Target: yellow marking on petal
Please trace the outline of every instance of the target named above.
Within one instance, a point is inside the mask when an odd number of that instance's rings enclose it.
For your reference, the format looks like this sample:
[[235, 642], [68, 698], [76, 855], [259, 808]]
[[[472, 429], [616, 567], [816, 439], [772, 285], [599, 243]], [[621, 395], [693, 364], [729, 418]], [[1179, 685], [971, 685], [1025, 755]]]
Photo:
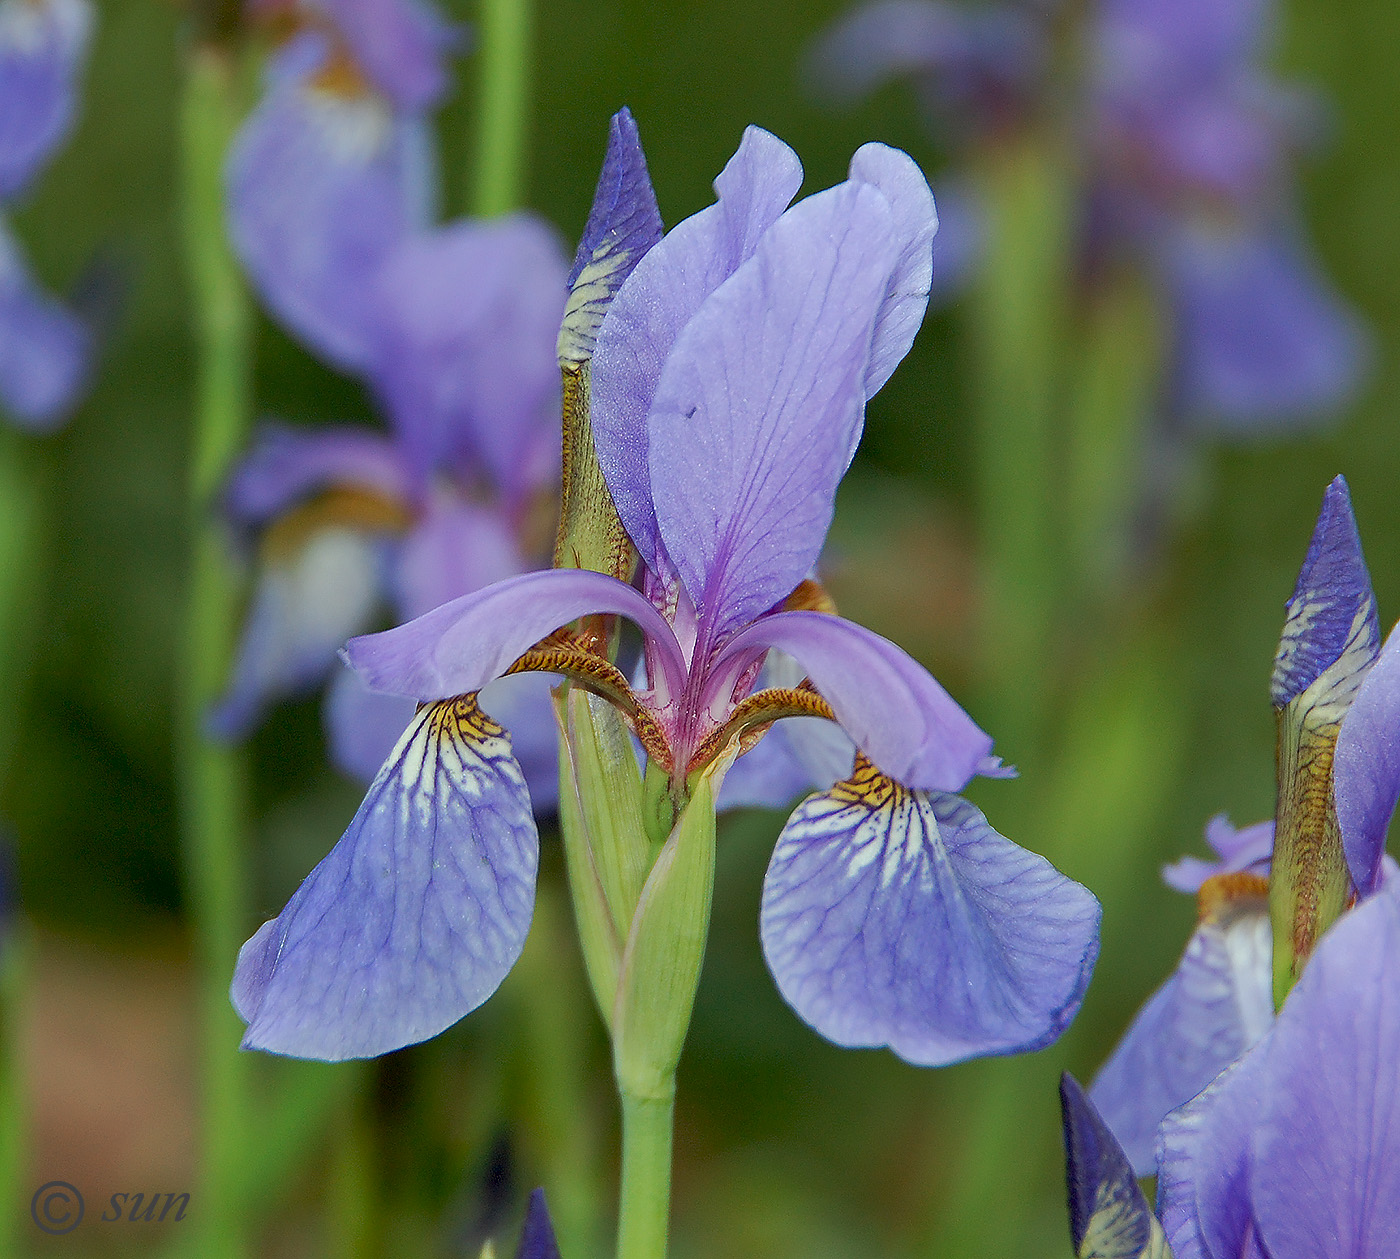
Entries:
[[400, 533], [412, 523], [412, 517], [406, 505], [392, 497], [359, 487], [335, 486], [298, 505], [272, 522], [263, 533], [261, 543], [262, 556], [266, 562], [274, 564], [291, 560], [316, 533], [326, 529], [345, 528], [368, 533]]
[[905, 790], [901, 785], [878, 769], [863, 753], [857, 751], [851, 776], [835, 784], [828, 794], [844, 802], [874, 811], [886, 807], [897, 795]]
[[361, 68], [343, 44], [336, 40], [325, 63], [310, 80], [310, 84], [314, 89], [344, 100], [358, 100], [372, 94], [373, 89]]
[[438, 701], [430, 706], [432, 711], [428, 720], [433, 738], [447, 738], [470, 745], [478, 745], [492, 739], [502, 738], [505, 730], [478, 705], [476, 692]]
[[1269, 884], [1267, 877], [1245, 871], [1220, 874], [1207, 878], [1197, 892], [1198, 923], [1212, 922], [1222, 924], [1243, 912], [1258, 912], [1267, 905]]

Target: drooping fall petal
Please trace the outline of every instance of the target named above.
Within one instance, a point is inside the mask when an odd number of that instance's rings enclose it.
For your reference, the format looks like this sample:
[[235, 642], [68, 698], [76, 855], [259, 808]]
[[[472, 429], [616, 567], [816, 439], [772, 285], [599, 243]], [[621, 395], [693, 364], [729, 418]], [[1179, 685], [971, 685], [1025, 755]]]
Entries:
[[482, 1003], [498, 986], [522, 950], [533, 908], [538, 841], [525, 783], [504, 733], [468, 698], [427, 706], [413, 721], [376, 779], [345, 835], [298, 889], [280, 915], [257, 931], [240, 953], [232, 988], [233, 1004], [248, 1024], [243, 1047], [330, 1061], [377, 1055], [436, 1035]]

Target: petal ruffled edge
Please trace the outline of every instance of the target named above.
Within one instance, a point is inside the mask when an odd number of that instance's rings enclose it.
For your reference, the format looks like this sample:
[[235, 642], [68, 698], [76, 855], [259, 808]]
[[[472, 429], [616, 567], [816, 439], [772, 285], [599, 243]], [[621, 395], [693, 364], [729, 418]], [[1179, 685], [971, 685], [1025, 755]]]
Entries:
[[1022, 1052], [1042, 1047], [1060, 1035], [1079, 1007], [1097, 956], [1100, 907], [1092, 895], [1041, 858], [997, 834], [974, 806], [956, 796], [907, 790], [882, 775], [857, 771], [856, 777], [802, 803], [779, 836], [764, 884], [759, 930], [766, 958], [783, 997], [810, 1026], [840, 1046], [887, 1047], [915, 1065], [943, 1066], [977, 1056]]

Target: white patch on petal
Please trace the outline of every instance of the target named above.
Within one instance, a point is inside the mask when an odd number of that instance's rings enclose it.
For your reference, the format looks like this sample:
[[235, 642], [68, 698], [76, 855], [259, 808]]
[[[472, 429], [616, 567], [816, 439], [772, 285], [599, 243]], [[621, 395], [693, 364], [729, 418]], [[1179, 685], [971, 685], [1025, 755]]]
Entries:
[[311, 86], [305, 92], [309, 120], [319, 128], [325, 151], [333, 160], [348, 165], [368, 165], [388, 149], [393, 137], [393, 117], [386, 101], [372, 95], [353, 97]]

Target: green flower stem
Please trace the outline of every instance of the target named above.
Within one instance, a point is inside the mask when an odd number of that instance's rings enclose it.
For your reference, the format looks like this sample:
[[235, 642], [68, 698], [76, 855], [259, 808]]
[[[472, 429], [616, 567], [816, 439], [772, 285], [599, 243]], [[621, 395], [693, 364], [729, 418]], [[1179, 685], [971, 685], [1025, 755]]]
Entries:
[[1065, 492], [1068, 563], [1075, 589], [1088, 601], [1098, 603], [1122, 580], [1131, 554], [1134, 517], [1143, 489], [1145, 427], [1156, 411], [1162, 360], [1162, 328], [1157, 304], [1145, 278], [1125, 269], [1106, 277], [1089, 297], [1075, 376], [1069, 394], [1066, 422], [1068, 441]]
[[44, 558], [52, 464], [37, 440], [15, 429], [0, 416], [0, 697], [0, 786], [4, 783], [14, 748], [38, 635], [38, 615], [44, 589]]
[[668, 1238], [674, 1096], [638, 1096], [620, 1086], [622, 1122], [622, 1158], [617, 1259], [665, 1259]]
[[514, 1104], [526, 1150], [547, 1191], [551, 1218], [563, 1256], [586, 1256], [599, 1254], [605, 1228], [603, 1206], [607, 1197], [599, 1170], [606, 1158], [601, 1148], [590, 1067], [596, 1042], [585, 979], [571, 935], [568, 895], [560, 877], [563, 871], [550, 863], [541, 869], [533, 920], [525, 949], [500, 993], [510, 1002], [509, 1017]]
[[479, 61], [480, 91], [478, 143], [473, 212], [482, 217], [500, 216], [518, 207], [523, 199], [523, 179], [532, 14], [529, 0], [482, 0], [479, 16]]
[[1061, 372], [1070, 247], [1070, 174], [1062, 147], [1047, 136], [1034, 133], [991, 150], [978, 168], [979, 181], [988, 212], [986, 258], [970, 301], [971, 343], [979, 395], [975, 439], [979, 527], [985, 577], [984, 604], [986, 695], [979, 714], [1012, 760], [1026, 762], [1044, 738], [1051, 692], [1043, 683], [1053, 644], [1054, 617], [1063, 586], [1053, 487], [1058, 483], [1057, 412], [1062, 392]]
[[248, 818], [243, 752], [210, 742], [203, 733], [204, 714], [226, 681], [235, 646], [240, 613], [240, 587], [210, 507], [225, 472], [244, 439], [251, 409], [251, 312], [245, 288], [225, 236], [222, 179], [225, 154], [240, 117], [238, 82], [231, 56], [203, 46], [190, 53], [183, 98], [183, 206], [186, 264], [193, 301], [197, 348], [196, 391], [189, 498], [192, 563], [189, 581], [179, 755], [179, 775], [189, 901], [195, 929], [202, 1047], [203, 1163], [200, 1193], [204, 1254], [238, 1256], [249, 1252], [248, 1223], [237, 1193], [243, 1146], [248, 1138], [249, 1062], [238, 1053], [242, 1027], [229, 1002], [227, 984], [248, 922], [244, 843]]
[[0, 926], [0, 1255], [21, 1254], [20, 1238], [27, 1220], [27, 1200], [32, 1189], [28, 1184], [27, 1135], [28, 1111], [19, 1042], [20, 1011], [28, 985], [31, 945], [24, 923], [12, 920]]

